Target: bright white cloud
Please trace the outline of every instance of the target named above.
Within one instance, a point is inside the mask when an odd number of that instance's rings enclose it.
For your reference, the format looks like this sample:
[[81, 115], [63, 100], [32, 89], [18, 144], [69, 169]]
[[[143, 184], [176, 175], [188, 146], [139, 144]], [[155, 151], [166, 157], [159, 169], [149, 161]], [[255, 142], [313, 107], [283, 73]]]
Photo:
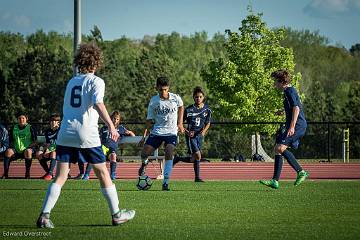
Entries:
[[337, 17], [335, 16], [343, 15], [347, 15], [360, 14], [360, 0], [312, 0], [303, 10], [305, 13], [313, 17], [328, 18]]

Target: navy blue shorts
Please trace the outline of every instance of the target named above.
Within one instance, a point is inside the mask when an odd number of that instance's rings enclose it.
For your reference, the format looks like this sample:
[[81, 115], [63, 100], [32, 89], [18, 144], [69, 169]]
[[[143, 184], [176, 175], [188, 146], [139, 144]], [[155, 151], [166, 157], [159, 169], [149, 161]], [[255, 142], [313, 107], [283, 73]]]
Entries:
[[286, 126], [281, 126], [277, 132], [276, 137], [276, 144], [281, 144], [285, 145], [294, 149], [297, 149], [300, 143], [300, 138], [304, 136], [306, 131], [306, 127], [295, 128], [295, 133], [291, 136], [287, 136], [288, 128], [284, 127]]
[[164, 142], [165, 147], [167, 144], [171, 144], [175, 146], [176, 146], [177, 142], [177, 137], [176, 135], [164, 136], [154, 135], [150, 134], [150, 135], [147, 139], [145, 143], [146, 145], [150, 145], [151, 146], [155, 149], [159, 148], [163, 142]]
[[188, 137], [190, 136], [185, 136], [187, 146], [189, 155], [190, 154], [193, 154], [197, 152], [201, 151], [201, 148], [203, 140], [203, 136], [200, 134], [198, 135], [197, 135], [192, 138]]
[[63, 146], [57, 145], [56, 151], [57, 153], [56, 159], [61, 162], [76, 163], [79, 161], [91, 163], [93, 164], [104, 163], [106, 159], [101, 146], [90, 148], [80, 148]]

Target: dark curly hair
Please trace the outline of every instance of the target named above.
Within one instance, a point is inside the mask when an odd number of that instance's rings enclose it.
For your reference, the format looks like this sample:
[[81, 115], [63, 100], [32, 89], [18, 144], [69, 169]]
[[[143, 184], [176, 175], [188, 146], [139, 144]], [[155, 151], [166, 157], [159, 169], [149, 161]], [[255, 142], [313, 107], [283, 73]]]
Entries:
[[271, 75], [272, 78], [281, 83], [285, 85], [290, 83], [291, 81], [291, 76], [289, 72], [290, 71], [284, 70], [276, 70], [278, 71], [274, 71]]
[[101, 66], [103, 62], [103, 57], [101, 49], [98, 47], [93, 43], [84, 43], [86, 44], [81, 44], [77, 50], [75, 55], [74, 58], [74, 65], [79, 69], [77, 70], [81, 73], [86, 73], [93, 72]]

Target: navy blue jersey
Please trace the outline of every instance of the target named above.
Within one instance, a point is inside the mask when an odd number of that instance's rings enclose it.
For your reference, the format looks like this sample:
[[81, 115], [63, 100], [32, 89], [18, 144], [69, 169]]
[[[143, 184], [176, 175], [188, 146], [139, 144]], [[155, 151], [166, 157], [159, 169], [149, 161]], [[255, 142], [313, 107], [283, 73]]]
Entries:
[[117, 142], [113, 141], [111, 138], [110, 133], [107, 126], [105, 125], [100, 129], [100, 133], [101, 143], [105, 146], [112, 149], [116, 150], [118, 143], [121, 137], [126, 136], [127, 136], [126, 132], [127, 130], [123, 125], [119, 125], [117, 129], [118, 133], [119, 133], [120, 137]]
[[283, 101], [286, 117], [286, 128], [289, 128], [292, 119], [293, 113], [293, 107], [298, 106], [300, 110], [298, 118], [295, 126], [298, 128], [299, 127], [305, 127], [308, 125], [307, 124], [303, 110], [303, 108], [298, 94], [295, 88], [291, 86], [292, 87], [287, 87], [284, 91], [284, 101]]
[[186, 108], [184, 112], [184, 120], [188, 125], [187, 130], [196, 132], [195, 133], [195, 135], [199, 134], [205, 126], [206, 124], [210, 123], [211, 119], [211, 110], [207, 104], [205, 104], [201, 109], [197, 108], [194, 104], [187, 107]]
[[56, 144], [57, 135], [59, 130], [59, 128], [55, 129], [57, 130], [53, 130], [50, 128], [46, 130], [44, 134], [45, 135], [46, 143], [52, 144]]

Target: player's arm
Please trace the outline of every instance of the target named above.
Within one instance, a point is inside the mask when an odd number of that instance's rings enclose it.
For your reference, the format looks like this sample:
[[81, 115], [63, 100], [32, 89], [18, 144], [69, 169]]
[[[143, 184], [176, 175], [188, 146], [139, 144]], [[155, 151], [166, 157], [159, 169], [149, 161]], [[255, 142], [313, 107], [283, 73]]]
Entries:
[[207, 132], [210, 127], [210, 126], [211, 125], [209, 121], [202, 130], [201, 133], [202, 136], [205, 136]]
[[105, 104], [101, 102], [99, 102], [94, 105], [100, 117], [108, 127], [111, 134], [111, 139], [115, 141], [115, 143], [118, 139], [119, 138], [119, 134], [117, 130], [113, 124], [106, 108]]
[[184, 131], [183, 122], [184, 110], [184, 106], [179, 106], [178, 109], [178, 128], [181, 133], [184, 133], [185, 129]]
[[30, 129], [32, 142], [28, 147], [28, 148], [32, 148], [36, 146], [37, 142], [37, 135], [35, 130], [33, 126], [30, 126]]
[[295, 127], [300, 111], [300, 110], [299, 106], [294, 106], [292, 109], [292, 118], [289, 129], [287, 135], [288, 136], [292, 136], [295, 132]]

